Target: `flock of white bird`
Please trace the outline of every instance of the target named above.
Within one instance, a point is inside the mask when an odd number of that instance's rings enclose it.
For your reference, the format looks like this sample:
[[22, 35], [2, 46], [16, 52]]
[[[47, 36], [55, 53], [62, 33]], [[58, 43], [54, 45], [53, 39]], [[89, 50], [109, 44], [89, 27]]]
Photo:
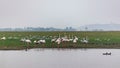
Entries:
[[[51, 40], [51, 43], [55, 43], [60, 44], [63, 42], [70, 42], [77, 43], [79, 39], [77, 36], [74, 36], [73, 38], [73, 35], [71, 39], [69, 35], [69, 37], [65, 35], [66, 36], [61, 37], [60, 35], [57, 37], [55, 36], [49, 40]], [[38, 44], [45, 44], [46, 43], [46, 39], [41, 39], [39, 40], [34, 40], [33, 43]], [[24, 42], [29, 44], [33, 42], [29, 39], [22, 38], [22, 39], [19, 41]], [[88, 43], [88, 39], [86, 37], [82, 39], [81, 42], [84, 43]], [[45, 37], [45, 36], [44, 35], [44, 37]]]
[[[63, 42], [70, 42], [75, 43], [80, 42], [85, 44], [89, 43], [89, 40], [87, 36], [83, 38], [79, 38], [76, 36], [72, 36], [74, 35], [70, 36], [71, 35], [68, 36], [66, 35], [62, 36], [58, 35], [60, 36], [49, 36], [49, 41], [51, 41], [51, 43], [55, 43], [60, 44]], [[47, 37], [46, 36], [42, 36], [42, 38], [37, 37], [39, 38], [35, 37], [34, 40], [30, 38], [21, 38], [20, 41], [28, 44], [34, 43], [35, 44], [45, 44], [47, 39]], [[20, 39], [17, 37], [7, 37], [7, 38], [4, 36], [0, 38], [2, 40], [11, 39], [15, 38], [13, 39]], [[95, 41], [101, 41], [103, 40], [99, 38], [95, 38]], [[106, 38], [104, 40], [109, 41], [112, 39], [108, 39]], [[34, 37], [34, 36], [33, 35], [33, 37]], [[35, 39], [36, 39], [36, 40], [35, 41]]]
[[[68, 37], [67, 35], [61, 36], [60, 34], [57, 36], [47, 36], [49, 37], [45, 36], [40, 36], [43, 38], [41, 38], [37, 36], [31, 36], [34, 38], [26, 37], [28, 38], [24, 37], [20, 39], [20, 37], [6, 37], [4, 36], [0, 38], [1, 40], [12, 39], [17, 39], [21, 41], [22, 42], [29, 44], [33, 43], [36, 44], [46, 44], [44, 43], [48, 42], [48, 38], [49, 38], [49, 42], [54, 43], [60, 44], [64, 42], [67, 42], [78, 43], [78, 42], [86, 44], [90, 42], [87, 36], [83, 38], [82, 38], [75, 36], [72, 35], [72, 36], [69, 35]], [[107, 42], [111, 40], [112, 39], [106, 38], [102, 39], [98, 38], [95, 38], [94, 41], [99, 42], [103, 41], [103, 40]], [[46, 40], [47, 40], [47, 41], [46, 42]]]

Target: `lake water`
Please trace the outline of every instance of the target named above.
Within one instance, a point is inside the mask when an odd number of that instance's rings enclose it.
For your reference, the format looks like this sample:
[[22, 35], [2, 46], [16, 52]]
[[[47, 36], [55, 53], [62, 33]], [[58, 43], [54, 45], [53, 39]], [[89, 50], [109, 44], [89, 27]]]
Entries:
[[[33, 49], [26, 51], [22, 50], [18, 51], [0, 51], [0, 68], [120, 68], [120, 49]], [[105, 52], [110, 52], [113, 54], [109, 55], [103, 55], [101, 54]]]

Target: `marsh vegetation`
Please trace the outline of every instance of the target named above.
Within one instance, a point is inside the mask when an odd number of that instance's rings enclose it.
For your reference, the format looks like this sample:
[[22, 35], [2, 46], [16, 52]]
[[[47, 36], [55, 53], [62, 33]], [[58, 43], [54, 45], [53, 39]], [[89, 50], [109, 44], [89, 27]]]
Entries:
[[118, 31], [110, 31], [94, 32], [86, 32], [80, 31], [82, 32], [76, 32], [78, 31], [74, 32], [70, 31], [71, 32], [66, 32], [60, 31], [62, 32], [53, 31], [55, 32], [0, 32], [0, 49], [17, 49], [34, 48], [120, 48], [120, 32]]

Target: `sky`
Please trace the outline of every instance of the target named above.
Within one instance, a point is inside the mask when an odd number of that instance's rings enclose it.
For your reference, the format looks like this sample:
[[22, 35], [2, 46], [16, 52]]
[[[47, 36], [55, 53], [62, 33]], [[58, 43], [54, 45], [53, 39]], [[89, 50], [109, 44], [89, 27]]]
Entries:
[[119, 24], [120, 20], [120, 0], [0, 0], [0, 27], [13, 27], [11, 28], [18, 27], [49, 27], [64, 28], [69, 26], [76, 27], [74, 28], [79, 27], [84, 25], [93, 24], [105, 24], [114, 23]]

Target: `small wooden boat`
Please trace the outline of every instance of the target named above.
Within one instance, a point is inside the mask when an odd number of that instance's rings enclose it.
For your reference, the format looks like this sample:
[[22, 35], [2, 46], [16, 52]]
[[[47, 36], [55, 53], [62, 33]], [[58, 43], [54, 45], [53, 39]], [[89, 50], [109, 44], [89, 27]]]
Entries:
[[105, 55], [111, 55], [111, 52], [108, 53], [108, 52], [102, 54]]

